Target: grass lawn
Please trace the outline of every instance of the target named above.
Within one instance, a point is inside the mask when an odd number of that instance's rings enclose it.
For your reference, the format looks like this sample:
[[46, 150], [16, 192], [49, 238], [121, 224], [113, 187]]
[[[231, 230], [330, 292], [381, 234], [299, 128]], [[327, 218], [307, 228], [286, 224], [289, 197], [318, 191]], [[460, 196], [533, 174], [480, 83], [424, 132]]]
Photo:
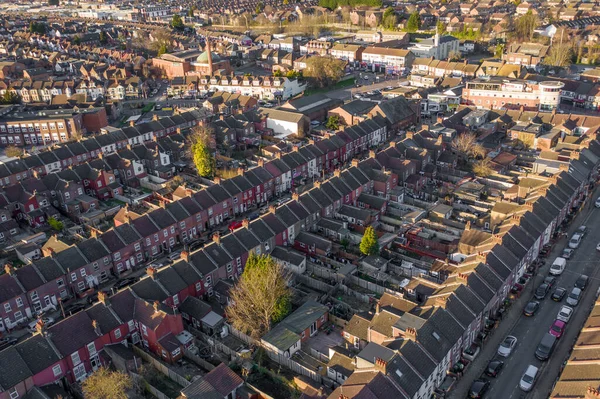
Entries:
[[152, 110], [155, 104], [156, 103], [152, 102], [147, 104], [142, 108], [142, 113], [144, 113], [148, 112]]
[[351, 78], [351, 79], [342, 80], [331, 86], [323, 88], [313, 88], [305, 90], [304, 95], [307, 96], [315, 94], [322, 93], [330, 91], [337, 90], [353, 86], [355, 85], [355, 78]]

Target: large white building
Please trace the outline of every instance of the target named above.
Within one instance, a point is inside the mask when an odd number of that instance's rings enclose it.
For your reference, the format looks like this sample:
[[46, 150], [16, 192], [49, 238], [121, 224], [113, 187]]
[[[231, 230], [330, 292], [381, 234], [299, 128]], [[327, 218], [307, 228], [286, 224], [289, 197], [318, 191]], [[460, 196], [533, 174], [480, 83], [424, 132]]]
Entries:
[[447, 59], [451, 52], [459, 52], [459, 40], [453, 36], [447, 35], [442, 36], [437, 33], [431, 38], [420, 41], [408, 48], [416, 57], [428, 58], [432, 57], [439, 60]]

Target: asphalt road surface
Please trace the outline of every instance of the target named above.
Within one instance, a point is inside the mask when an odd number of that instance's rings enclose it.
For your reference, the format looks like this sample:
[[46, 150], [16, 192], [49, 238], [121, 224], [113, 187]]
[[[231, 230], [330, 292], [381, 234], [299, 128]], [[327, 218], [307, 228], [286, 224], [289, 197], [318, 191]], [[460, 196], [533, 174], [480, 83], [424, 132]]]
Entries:
[[[525, 289], [522, 295], [533, 300], [533, 292], [543, 281], [554, 258], [560, 254], [575, 230], [582, 225], [588, 226], [588, 232], [572, 258], [567, 261], [567, 266], [563, 274], [558, 277], [554, 287], [565, 287], [568, 295], [579, 275], [584, 274], [590, 277], [582, 299], [575, 310], [549, 360], [541, 363], [534, 354], [541, 339], [549, 330], [562, 306], [566, 304], [566, 297], [558, 303], [551, 300], [552, 288], [546, 298], [540, 301], [540, 308], [533, 317], [520, 316], [513, 320], [505, 320], [513, 324], [507, 335], [513, 335], [519, 340], [516, 347], [508, 358], [492, 356], [505, 362], [503, 369], [496, 379], [483, 377], [491, 381], [491, 386], [484, 398], [512, 399], [517, 398], [539, 399], [548, 398], [554, 385], [578, 335], [594, 304], [600, 282], [599, 268], [600, 254], [596, 249], [600, 236], [599, 228], [600, 220], [600, 212], [592, 206], [596, 197], [592, 196], [572, 223], [568, 231], [568, 236], [557, 241], [546, 261], [546, 265], [540, 269], [534, 278]], [[519, 382], [525, 370], [531, 364], [539, 368], [538, 378], [531, 392], [525, 393], [519, 387]], [[492, 358], [478, 358], [471, 366], [483, 369]], [[464, 397], [466, 392], [452, 392], [451, 397], [455, 398]], [[522, 312], [522, 308], [509, 310]], [[496, 338], [502, 340], [504, 336]]]

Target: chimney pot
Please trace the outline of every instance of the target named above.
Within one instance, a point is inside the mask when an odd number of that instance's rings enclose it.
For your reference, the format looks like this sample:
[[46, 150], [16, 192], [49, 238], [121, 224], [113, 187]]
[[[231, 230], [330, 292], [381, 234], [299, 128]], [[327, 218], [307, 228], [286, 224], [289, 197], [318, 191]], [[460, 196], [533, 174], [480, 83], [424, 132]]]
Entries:
[[159, 301], [154, 301], [153, 306], [155, 312], [158, 312], [160, 307], [160, 305]]
[[155, 279], [156, 278], [157, 270], [155, 267], [149, 267], [146, 269], [146, 273], [153, 279]]
[[186, 262], [189, 262], [190, 257], [190, 253], [187, 251], [182, 251], [180, 255], [181, 259], [182, 259]]
[[218, 245], [220, 245], [220, 234], [219, 232], [215, 232], [212, 237], [213, 241], [214, 242]]

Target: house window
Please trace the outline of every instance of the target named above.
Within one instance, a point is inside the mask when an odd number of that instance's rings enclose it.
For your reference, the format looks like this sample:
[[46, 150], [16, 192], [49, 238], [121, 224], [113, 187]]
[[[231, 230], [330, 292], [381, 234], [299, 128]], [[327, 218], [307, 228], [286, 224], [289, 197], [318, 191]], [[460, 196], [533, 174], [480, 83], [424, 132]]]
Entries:
[[52, 369], [54, 377], [57, 377], [62, 374], [62, 370], [60, 364], [54, 365]]
[[15, 399], [19, 397], [19, 394], [16, 387], [9, 390], [10, 399]]
[[85, 268], [81, 268], [80, 271], [81, 276], [84, 277], [86, 276], [86, 272]]
[[141, 247], [140, 243], [135, 243], [134, 246], [134, 250], [137, 251], [135, 252], [140, 251]]
[[198, 281], [195, 285], [195, 288], [197, 292], [200, 292], [202, 288], [201, 285], [200, 281], [199, 283]]
[[129, 320], [131, 321], [128, 321], [128, 327], [129, 331], [133, 331], [135, 328], [135, 324], [133, 320]]
[[211, 283], [212, 280], [210, 275], [208, 276], [206, 276], [205, 281], [205, 285], [206, 287], [210, 287]]
[[173, 296], [173, 300], [174, 306], [178, 306], [179, 304], [179, 299], [177, 294], [176, 294]]
[[98, 262], [94, 262], [93, 265], [93, 269], [94, 271], [98, 271], [99, 269], [99, 267]]
[[174, 237], [170, 237], [169, 242], [169, 244], [172, 248], [175, 244], [175, 240]]
[[97, 353], [96, 350], [94, 342], [92, 342], [88, 344], [87, 347], [90, 357], [94, 356]]
[[105, 257], [104, 260], [104, 264], [107, 265], [108, 265], [110, 261], [109, 258], [110, 257]]
[[5, 303], [4, 305], [4, 309], [6, 313], [7, 313], [12, 311], [11, 307], [9, 303]]
[[139, 263], [140, 262], [143, 260], [143, 255], [140, 253], [139, 252], [136, 256], [136, 257]]
[[171, 234], [175, 234], [175, 227], [173, 226], [170, 227]]
[[77, 279], [77, 275], [74, 271], [72, 274], [71, 272], [71, 279], [72, 281], [76, 281]]
[[31, 297], [32, 301], [35, 301], [39, 299], [37, 291], [33, 291], [31, 294]]
[[116, 252], [114, 255], [114, 260], [117, 261], [121, 259], [121, 255], [120, 252]]
[[58, 279], [56, 282], [58, 287], [60, 288], [64, 287], [64, 283], [63, 279]]
[[146, 326], [142, 324], [142, 329], [143, 335], [147, 336], [148, 335], [147, 328]]
[[79, 291], [83, 291], [85, 288], [85, 283], [83, 281], [79, 281], [77, 286]]
[[120, 329], [116, 329], [114, 332], [115, 338], [118, 339], [121, 337], [121, 333]]
[[158, 234], [154, 234], [154, 238], [155, 242], [158, 242], [159, 238], [159, 235]]
[[227, 264], [227, 273], [231, 273], [232, 269], [232, 265], [231, 264]]
[[22, 298], [18, 297], [16, 299], [16, 303], [18, 307], [23, 307], [23, 303]]
[[73, 365], [77, 365], [81, 362], [80, 357], [78, 352], [74, 352], [71, 356], [72, 361]]
[[166, 228], [164, 231], [163, 229], [163, 234], [165, 238], [168, 237], [168, 231]]

